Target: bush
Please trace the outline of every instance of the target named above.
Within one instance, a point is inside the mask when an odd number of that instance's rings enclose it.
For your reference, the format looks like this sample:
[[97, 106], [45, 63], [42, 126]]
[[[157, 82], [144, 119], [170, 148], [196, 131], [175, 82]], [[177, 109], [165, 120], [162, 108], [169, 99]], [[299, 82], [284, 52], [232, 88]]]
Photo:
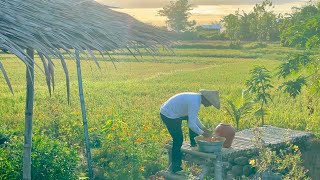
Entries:
[[[78, 163], [77, 153], [57, 141], [48, 138], [44, 136], [35, 135], [33, 138], [32, 159], [32, 172], [31, 178], [35, 180], [40, 179], [52, 180], [61, 179], [76, 179], [75, 169]], [[23, 136], [15, 135], [11, 135], [9, 141], [4, 145], [0, 146], [0, 179], [22, 179], [23, 143]]]
[[157, 157], [161, 154], [158, 142], [149, 137], [149, 134], [156, 134], [156, 132], [145, 133], [152, 129], [146, 126], [142, 126], [143, 132], [139, 132], [139, 130], [133, 129], [125, 122], [117, 119], [110, 120], [109, 118], [101, 129], [101, 147], [93, 149], [93, 163], [95, 179], [144, 179], [154, 174], [162, 169], [163, 160]]
[[268, 147], [263, 142], [261, 133], [258, 129], [253, 133], [255, 134], [254, 139], [255, 146], [257, 147], [259, 152], [259, 156], [255, 159], [251, 159], [250, 162], [251, 165], [256, 168], [258, 173], [263, 176], [266, 175], [279, 175], [283, 177], [281, 179], [287, 180], [296, 179], [306, 179], [304, 180], [311, 179], [307, 175], [308, 170], [304, 168], [301, 156], [302, 155], [298, 146], [293, 144], [289, 141], [284, 144], [280, 149], [276, 149]]

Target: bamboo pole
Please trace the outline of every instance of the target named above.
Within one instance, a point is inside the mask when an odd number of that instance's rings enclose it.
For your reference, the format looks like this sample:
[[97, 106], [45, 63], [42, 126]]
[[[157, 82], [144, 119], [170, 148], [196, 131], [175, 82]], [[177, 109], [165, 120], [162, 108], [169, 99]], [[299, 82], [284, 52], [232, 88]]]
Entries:
[[79, 52], [77, 49], [75, 53], [76, 54], [76, 58], [77, 72], [78, 80], [79, 94], [81, 106], [82, 116], [83, 123], [84, 129], [85, 140], [86, 152], [88, 169], [89, 175], [89, 179], [92, 180], [93, 178], [93, 172], [91, 162], [91, 154], [89, 140], [88, 128], [87, 121], [85, 104], [83, 90], [82, 81], [81, 68], [81, 64], [80, 59]]
[[23, 167], [23, 179], [26, 180], [31, 180], [31, 158], [32, 138], [32, 126], [33, 112], [34, 92], [34, 50], [32, 49], [27, 49], [27, 53], [30, 58], [32, 58], [33, 63], [30, 63], [30, 66], [26, 65], [26, 79], [27, 85], [26, 98], [25, 119], [25, 123], [24, 142], [24, 146]]

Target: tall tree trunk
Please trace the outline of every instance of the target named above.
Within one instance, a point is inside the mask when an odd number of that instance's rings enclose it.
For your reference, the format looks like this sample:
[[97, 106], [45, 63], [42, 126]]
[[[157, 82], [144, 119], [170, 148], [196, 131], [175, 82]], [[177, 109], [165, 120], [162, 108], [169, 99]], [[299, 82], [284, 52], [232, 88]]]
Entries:
[[[26, 78], [27, 84], [26, 101], [25, 118], [24, 147], [23, 168], [23, 179], [26, 180], [31, 180], [31, 159], [32, 139], [32, 126], [33, 112], [34, 92], [34, 62], [32, 62], [30, 66], [26, 65]], [[34, 61], [34, 50], [32, 49], [27, 49], [27, 53]]]
[[80, 51], [76, 50], [76, 56], [77, 72], [78, 80], [79, 94], [81, 106], [82, 116], [83, 123], [84, 129], [85, 140], [86, 152], [88, 168], [89, 175], [89, 179], [92, 180], [93, 178], [93, 172], [91, 162], [91, 154], [89, 140], [88, 128], [87, 121], [85, 105], [84, 97], [83, 92], [82, 79], [81, 70], [81, 66], [79, 52]]

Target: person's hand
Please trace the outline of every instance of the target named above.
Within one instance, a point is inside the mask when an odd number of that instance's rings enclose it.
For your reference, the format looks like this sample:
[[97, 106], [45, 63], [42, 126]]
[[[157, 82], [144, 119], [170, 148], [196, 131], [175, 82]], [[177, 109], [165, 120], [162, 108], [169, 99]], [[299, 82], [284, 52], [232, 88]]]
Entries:
[[212, 135], [213, 133], [214, 132], [206, 128], [204, 128], [203, 131], [208, 134]]
[[212, 133], [210, 132], [203, 131], [205, 132], [202, 134], [205, 138], [209, 138], [212, 137]]

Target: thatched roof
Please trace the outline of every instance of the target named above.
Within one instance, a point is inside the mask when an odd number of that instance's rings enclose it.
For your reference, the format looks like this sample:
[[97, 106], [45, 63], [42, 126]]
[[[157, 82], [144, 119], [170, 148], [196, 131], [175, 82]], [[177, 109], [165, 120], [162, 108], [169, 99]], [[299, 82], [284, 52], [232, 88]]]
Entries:
[[[154, 50], [155, 45], [160, 44], [166, 46], [169, 42], [166, 32], [149, 25], [140, 22], [128, 15], [115, 11], [92, 0], [0, 0], [0, 49], [13, 53], [29, 66], [34, 61], [25, 54], [25, 49], [32, 49], [37, 52], [43, 61], [43, 72], [50, 77], [53, 65], [51, 58], [59, 58], [65, 66], [63, 53], [65, 52], [74, 57], [75, 50], [79, 50], [82, 53], [87, 53], [92, 59], [96, 60], [93, 50], [97, 50], [101, 53], [107, 53], [107, 51], [120, 48], [128, 49], [130, 52], [138, 49], [134, 48], [142, 45], [150, 50]], [[4, 71], [0, 61], [0, 70]]]

